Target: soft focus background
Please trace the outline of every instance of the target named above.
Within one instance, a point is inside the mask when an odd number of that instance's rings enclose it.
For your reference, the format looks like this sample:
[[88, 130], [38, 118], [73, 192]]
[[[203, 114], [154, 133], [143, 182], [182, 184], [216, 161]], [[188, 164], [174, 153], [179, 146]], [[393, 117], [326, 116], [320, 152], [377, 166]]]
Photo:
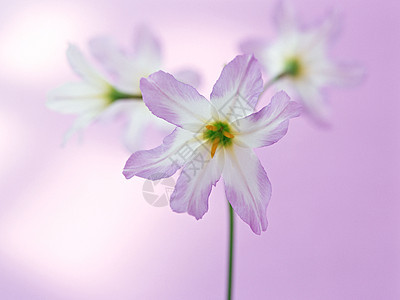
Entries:
[[[66, 62], [65, 53], [68, 42], [75, 42], [85, 50], [87, 39], [100, 34], [111, 35], [124, 46], [130, 46], [135, 26], [146, 23], [162, 39], [165, 71], [182, 67], [194, 67], [204, 76], [200, 91], [208, 96], [224, 64], [238, 54], [238, 42], [248, 36], [273, 37], [275, 33], [271, 18], [276, 1], [152, 1], [105, 0], [87, 1], [16, 1], [2, 1], [0, 13], [0, 88], [0, 299], [223, 299], [225, 292], [228, 216], [221, 183], [212, 193], [209, 212], [200, 222], [185, 214], [174, 214], [168, 207], [154, 208], [143, 199], [141, 179], [126, 181], [120, 173], [129, 154], [120, 143], [121, 123], [97, 124], [85, 131], [83, 142], [73, 139], [64, 149], [60, 146], [63, 135], [74, 119], [49, 111], [44, 106], [48, 90], [75, 78]], [[302, 17], [312, 23], [330, 9], [337, 8], [344, 16], [343, 30], [332, 52], [335, 58], [363, 63], [368, 74], [363, 84], [351, 89], [331, 90], [329, 94], [332, 110], [332, 128], [320, 129], [306, 119], [297, 119], [292, 122], [288, 134], [280, 143], [257, 151], [273, 185], [273, 195], [269, 208], [269, 229], [260, 236], [254, 235], [245, 223], [237, 221], [235, 299], [400, 299], [400, 241], [399, 230], [400, 142], [398, 69], [400, 65], [399, 6], [398, 1], [353, 0], [340, 2], [328, 0], [299, 0], [294, 4]], [[161, 136], [155, 135], [144, 142], [148, 147], [160, 144]]]

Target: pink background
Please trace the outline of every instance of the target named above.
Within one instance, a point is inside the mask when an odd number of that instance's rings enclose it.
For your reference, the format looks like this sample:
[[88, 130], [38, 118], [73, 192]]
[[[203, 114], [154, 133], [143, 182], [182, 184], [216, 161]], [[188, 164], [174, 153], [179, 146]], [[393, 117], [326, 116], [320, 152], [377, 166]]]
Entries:
[[[102, 1], [17, 1], [2, 3], [0, 14], [0, 142], [0, 299], [224, 299], [225, 289], [227, 241], [227, 212], [222, 185], [218, 185], [211, 196], [209, 211], [200, 222], [187, 215], [174, 214], [168, 207], [154, 208], [144, 201], [141, 190], [143, 179], [126, 181], [120, 172], [129, 154], [120, 143], [121, 124], [98, 124], [85, 131], [83, 144], [74, 139], [64, 148], [60, 147], [62, 136], [74, 119], [49, 111], [44, 106], [47, 91], [63, 83], [75, 79], [65, 60], [66, 42], [76, 42], [84, 49], [89, 38], [99, 34], [110, 34], [127, 47], [136, 25], [146, 23], [160, 36], [164, 46], [165, 71], [189, 65], [203, 74], [202, 94], [208, 95], [223, 66], [238, 53], [237, 42], [248, 36], [274, 37], [271, 17], [275, 1]], [[312, 22], [334, 6], [345, 16], [343, 30], [332, 52], [338, 59], [363, 63], [368, 74], [363, 84], [351, 89], [331, 90], [329, 94], [332, 110], [332, 126], [329, 130], [319, 129], [306, 119], [294, 120], [286, 137], [276, 145], [257, 151], [273, 185], [273, 194], [268, 212], [270, 228], [260, 236], [254, 235], [243, 221], [237, 221], [235, 297], [242, 299], [400, 299], [399, 174], [399, 75], [399, 5], [397, 1], [353, 0], [349, 1], [301, 0], [294, 4], [303, 18]], [[145, 144], [152, 147], [160, 143], [160, 136], [155, 136]]]

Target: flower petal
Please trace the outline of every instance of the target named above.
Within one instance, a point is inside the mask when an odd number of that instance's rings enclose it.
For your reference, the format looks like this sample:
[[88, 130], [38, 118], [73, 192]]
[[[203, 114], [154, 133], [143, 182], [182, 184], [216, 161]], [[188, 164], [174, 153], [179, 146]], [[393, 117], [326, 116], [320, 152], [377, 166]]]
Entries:
[[128, 123], [123, 136], [124, 143], [128, 150], [131, 152], [137, 151], [143, 145], [142, 141], [144, 137], [143, 134], [144, 129], [149, 125], [150, 120], [147, 115], [145, 115], [136, 112], [132, 112], [130, 116], [131, 120]]
[[330, 112], [327, 104], [326, 98], [322, 97], [321, 93], [316, 86], [309, 84], [299, 84], [295, 86], [297, 94], [298, 92], [299, 99], [303, 105], [305, 113], [312, 119], [317, 123], [324, 126], [328, 125], [328, 123]]
[[265, 231], [268, 226], [266, 212], [271, 195], [271, 185], [266, 173], [259, 160], [252, 149], [244, 148], [234, 145], [226, 150], [226, 158], [222, 176], [225, 184], [225, 191], [227, 199], [230, 203], [235, 211], [243, 221], [249, 224], [254, 233], [261, 234], [261, 231]]
[[106, 87], [103, 88], [91, 85], [84, 82], [78, 83], [67, 83], [51, 91], [48, 95], [48, 100], [46, 104], [47, 107], [52, 110], [67, 114], [80, 114], [91, 110], [95, 110], [106, 107], [107, 102], [104, 96], [106, 92]]
[[109, 73], [118, 77], [121, 77], [121, 73], [126, 73], [126, 71], [129, 67], [129, 61], [127, 57], [118, 47], [113, 40], [107, 37], [97, 37], [89, 40], [89, 48], [91, 53], [104, 67]]
[[325, 48], [329, 46], [328, 44], [334, 42], [338, 36], [341, 30], [341, 25], [343, 22], [343, 18], [336, 9], [331, 11], [327, 12], [325, 16], [311, 27], [307, 30], [303, 31], [310, 36], [310, 40], [313, 41], [313, 45], [318, 45], [318, 43], [324, 44]]
[[289, 124], [289, 119], [299, 116], [301, 112], [301, 105], [291, 100], [285, 92], [281, 91], [273, 96], [270, 104], [259, 111], [247, 117], [237, 120], [233, 125], [238, 129], [238, 133], [235, 137], [234, 142], [244, 147], [255, 148], [271, 145], [281, 139], [287, 132]]
[[124, 113], [127, 120], [126, 128], [124, 134], [124, 143], [128, 150], [132, 153], [136, 151], [141, 147], [142, 147], [146, 144], [142, 141], [145, 140], [145, 130], [151, 127], [156, 130], [164, 133], [168, 133], [176, 127], [173, 125], [153, 115], [148, 109], [142, 101], [130, 101], [130, 107], [125, 109]]
[[163, 144], [153, 149], [149, 150], [140, 151], [133, 153], [126, 163], [123, 173], [127, 179], [136, 176], [152, 180], [156, 180], [172, 176], [180, 168], [192, 157], [198, 147], [199, 147], [200, 141], [193, 133], [177, 127], [171, 134], [164, 138]]
[[326, 85], [330, 84], [342, 87], [353, 86], [358, 84], [364, 79], [365, 75], [365, 70], [360, 66], [356, 64], [350, 64], [336, 63], [330, 62], [332, 63], [326, 63], [325, 65], [315, 69], [315, 77], [318, 77], [322, 83], [321, 85]]
[[87, 82], [95, 86], [102, 87], [107, 84], [106, 81], [99, 71], [94, 68], [86, 59], [81, 52], [77, 46], [70, 44], [67, 50], [67, 58], [71, 66], [75, 73], [81, 77]]
[[192, 70], [187, 69], [183, 69], [173, 73], [176, 75], [174, 75], [177, 80], [190, 85], [194, 87], [199, 87], [201, 80], [200, 74]]
[[274, 20], [276, 26], [281, 33], [288, 33], [297, 30], [299, 25], [296, 19], [295, 8], [294, 10], [293, 4], [286, 0], [281, 0], [277, 5], [275, 9]]
[[71, 128], [66, 132], [64, 136], [62, 145], [65, 145], [73, 135], [79, 132], [90, 125], [92, 123], [96, 120], [103, 111], [103, 109], [99, 109], [95, 110], [91, 110], [79, 116], [74, 122]]
[[159, 69], [161, 65], [161, 46], [159, 41], [151, 31], [146, 26], [142, 26], [137, 29], [136, 34], [134, 40], [134, 54], [137, 61], [137, 65], [141, 65], [147, 69], [150, 69], [150, 73], [145, 75], [147, 76], [151, 73]]
[[153, 66], [153, 64], [146, 61], [142, 61], [140, 57], [130, 56], [119, 49], [115, 42], [108, 38], [104, 37], [97, 37], [99, 38], [92, 39], [89, 44], [90, 46], [91, 52], [110, 74], [114, 77], [119, 90], [127, 93], [140, 94], [139, 84], [142, 77], [146, 77], [158, 69]]
[[209, 144], [199, 147], [192, 159], [187, 163], [179, 177], [173, 193], [170, 200], [170, 205], [173, 211], [181, 213], [186, 212], [199, 220], [208, 210], [208, 199], [213, 185], [215, 186], [218, 180], [220, 179], [223, 168], [224, 160], [224, 150], [219, 148], [215, 155], [212, 159], [211, 157]]
[[147, 78], [142, 78], [140, 85], [144, 102], [153, 114], [171, 123], [183, 128], [197, 132], [202, 129], [204, 125], [208, 122], [210, 118], [211, 104], [191, 86], [178, 81], [171, 75], [162, 71], [158, 71]]
[[239, 55], [237, 57], [224, 67], [219, 78], [213, 88], [211, 95], [211, 101], [214, 105], [222, 119], [233, 121], [253, 113], [259, 96], [263, 89], [263, 84], [261, 74], [261, 68], [258, 62], [253, 55]]

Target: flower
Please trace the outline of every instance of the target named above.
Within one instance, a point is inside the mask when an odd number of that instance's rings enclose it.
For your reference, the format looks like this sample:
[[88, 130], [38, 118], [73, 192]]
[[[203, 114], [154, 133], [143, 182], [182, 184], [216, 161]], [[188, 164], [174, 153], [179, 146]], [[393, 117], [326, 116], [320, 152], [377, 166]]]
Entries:
[[126, 163], [123, 173], [127, 179], [135, 176], [155, 180], [171, 176], [178, 170], [182, 170], [170, 199], [170, 206], [174, 212], [186, 212], [199, 220], [208, 210], [208, 200], [212, 187], [223, 176], [226, 196], [233, 208], [243, 221], [247, 223], [255, 233], [259, 234], [267, 228], [266, 210], [271, 194], [271, 186], [266, 173], [253, 149], [270, 145], [276, 142], [287, 133], [290, 118], [300, 115], [300, 105], [290, 100], [284, 92], [276, 94], [269, 105], [256, 112], [254, 110], [259, 96], [263, 89], [260, 66], [254, 56], [243, 55], [237, 57], [224, 68], [212, 91], [209, 102], [191, 86], [178, 81], [172, 75], [160, 71], [142, 79], [140, 85], [145, 103], [153, 114], [177, 126], [173, 132], [165, 138], [162, 145], [151, 150], [134, 152]]
[[[70, 45], [67, 50], [67, 58], [74, 71], [83, 81], [75, 83], [68, 83], [50, 92], [48, 96], [47, 107], [61, 113], [79, 115], [71, 128], [66, 134], [64, 141], [68, 140], [74, 133], [86, 127], [97, 120], [109, 118], [119, 114], [124, 115], [128, 122], [124, 138], [127, 148], [132, 151], [136, 148], [144, 127], [153, 124], [159, 129], [164, 130], [170, 128], [169, 124], [151, 114], [143, 103], [139, 86], [141, 77], [146, 77], [160, 68], [161, 64], [161, 50], [158, 40], [145, 28], [141, 28], [137, 33], [133, 55], [122, 52], [111, 39], [101, 37], [92, 39], [89, 44], [92, 55], [100, 62], [107, 72], [103, 74], [87, 61], [76, 45]], [[185, 70], [181, 77], [187, 82], [192, 82], [198, 80], [198, 76], [193, 72]]]
[[242, 44], [241, 48], [244, 53], [254, 53], [266, 70], [271, 79], [270, 83], [274, 83], [278, 89], [285, 89], [296, 100], [300, 101], [309, 115], [317, 122], [324, 123], [328, 120], [328, 109], [324, 98], [321, 93], [321, 89], [333, 85], [342, 85], [354, 83], [361, 78], [362, 70], [358, 67], [349, 65], [339, 64], [331, 60], [328, 56], [330, 42], [337, 31], [337, 14], [331, 14], [321, 23], [313, 27], [305, 28], [298, 23], [293, 8], [285, 1], [279, 4], [275, 16], [275, 21], [278, 32], [278, 37], [270, 43], [260, 39], [250, 40]]

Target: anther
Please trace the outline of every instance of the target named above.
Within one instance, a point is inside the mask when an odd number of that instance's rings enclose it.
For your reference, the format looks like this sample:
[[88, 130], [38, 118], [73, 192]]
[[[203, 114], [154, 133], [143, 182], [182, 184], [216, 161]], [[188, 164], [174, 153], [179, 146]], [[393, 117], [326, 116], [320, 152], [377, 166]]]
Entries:
[[213, 158], [215, 154], [217, 148], [220, 140], [218, 139], [220, 138], [216, 138], [213, 142], [211, 150], [211, 158]]
[[231, 139], [234, 138], [234, 135], [226, 131], [223, 131], [223, 135], [226, 137]]
[[217, 131], [219, 129], [215, 126], [211, 125], [206, 125], [206, 128], [209, 130], [213, 131]]

